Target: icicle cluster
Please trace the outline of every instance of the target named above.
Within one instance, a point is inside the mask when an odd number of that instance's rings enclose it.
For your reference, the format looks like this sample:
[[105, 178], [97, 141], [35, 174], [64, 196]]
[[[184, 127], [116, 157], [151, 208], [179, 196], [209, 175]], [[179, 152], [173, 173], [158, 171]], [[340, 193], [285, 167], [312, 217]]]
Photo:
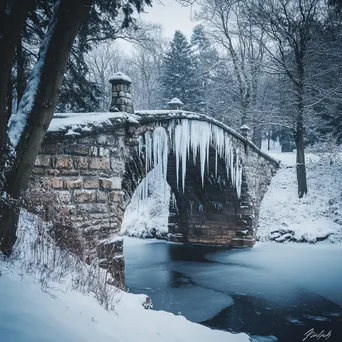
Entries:
[[224, 159], [226, 167], [227, 177], [231, 179], [232, 184], [236, 190], [239, 199], [241, 194], [242, 172], [242, 166], [240, 162], [239, 150], [235, 149], [235, 159], [234, 156], [234, 151], [231, 140], [227, 133], [221, 128], [208, 122], [195, 120], [182, 119], [173, 129], [174, 133], [172, 138], [173, 144], [173, 151], [176, 157], [176, 168], [177, 186], [179, 182], [179, 168], [181, 162], [182, 168], [182, 188], [184, 193], [186, 174], [186, 163], [192, 152], [194, 165], [199, 154], [200, 159], [200, 165], [202, 184], [202, 188], [204, 183], [204, 176], [205, 168], [209, 169], [209, 150], [210, 146], [214, 147], [216, 155], [215, 158], [215, 176], [217, 179], [217, 166], [219, 157]]
[[[149, 180], [152, 176], [156, 182], [161, 182], [163, 188], [164, 194], [164, 200], [166, 201], [168, 197], [167, 191], [168, 187], [166, 178], [167, 176], [168, 145], [168, 137], [166, 131], [163, 127], [158, 127], [154, 129], [153, 134], [146, 132], [144, 136], [145, 144], [145, 166], [146, 176], [143, 180], [139, 187], [140, 194], [140, 198], [143, 199], [148, 197], [148, 188]], [[140, 154], [143, 144], [143, 140], [140, 136], [138, 142], [139, 144], [138, 149]], [[153, 171], [149, 172], [152, 168], [153, 166]]]
[[[164, 183], [164, 195], [166, 199], [166, 184], [168, 152], [168, 134], [172, 144], [172, 149], [176, 159], [176, 173], [177, 187], [179, 183], [179, 171], [181, 165], [182, 188], [184, 193], [186, 178], [186, 165], [192, 153], [194, 165], [199, 155], [201, 176], [203, 188], [204, 182], [205, 167], [209, 171], [209, 149], [211, 145], [215, 150], [215, 176], [217, 179], [218, 162], [218, 158], [223, 158], [225, 162], [227, 175], [236, 191], [239, 199], [241, 194], [242, 172], [242, 166], [240, 160], [240, 153], [238, 149], [233, 149], [232, 142], [227, 133], [221, 128], [208, 122], [196, 120], [181, 119], [177, 124], [173, 121], [169, 124], [168, 132], [162, 127], [155, 128], [153, 132], [146, 132], [143, 138], [139, 137], [139, 154], [145, 145], [145, 162], [146, 174], [150, 176], [149, 171], [153, 168], [153, 177], [158, 181], [162, 180]], [[142, 199], [148, 197], [148, 181], [145, 179], [139, 188]]]

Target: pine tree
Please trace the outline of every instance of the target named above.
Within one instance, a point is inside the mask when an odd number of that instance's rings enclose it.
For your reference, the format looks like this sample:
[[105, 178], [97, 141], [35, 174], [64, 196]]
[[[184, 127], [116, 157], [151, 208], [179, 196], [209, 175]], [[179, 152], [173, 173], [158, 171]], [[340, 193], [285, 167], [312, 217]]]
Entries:
[[197, 81], [199, 85], [198, 93], [199, 97], [199, 101], [197, 107], [206, 114], [213, 115], [212, 111], [213, 107], [209, 98], [208, 93], [209, 89], [212, 85], [214, 76], [217, 70], [217, 66], [218, 66], [220, 62], [218, 54], [216, 49], [212, 45], [210, 41], [205, 33], [203, 25], [197, 25], [193, 30], [191, 41], [191, 46], [194, 57], [194, 62], [196, 67]]
[[163, 101], [166, 103], [177, 96], [184, 104], [184, 109], [192, 111], [200, 111], [199, 104], [198, 106], [200, 96], [198, 79], [196, 75], [195, 65], [191, 48], [185, 36], [180, 31], [176, 31], [172, 42], [170, 43], [170, 47], [164, 58], [163, 65], [163, 71], [161, 79], [163, 94]]

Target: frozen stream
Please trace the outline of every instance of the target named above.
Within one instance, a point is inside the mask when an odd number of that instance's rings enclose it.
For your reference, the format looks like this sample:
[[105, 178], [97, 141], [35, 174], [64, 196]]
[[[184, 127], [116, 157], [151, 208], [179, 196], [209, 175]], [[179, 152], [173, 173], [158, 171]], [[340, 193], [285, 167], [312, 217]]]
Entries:
[[[302, 341], [305, 337], [304, 333], [313, 328], [316, 333], [332, 331], [326, 339], [309, 336], [306, 341], [342, 341], [342, 245], [322, 245], [259, 243], [252, 249], [223, 249], [215, 247], [172, 244], [154, 240], [144, 240], [125, 238], [124, 251], [126, 266], [126, 285], [132, 293], [144, 293], [152, 298], [155, 310], [164, 310], [182, 314], [189, 319], [218, 329], [240, 331], [254, 335], [253, 341], [274, 341], [289, 342]], [[256, 336], [270, 336], [262, 338]]]

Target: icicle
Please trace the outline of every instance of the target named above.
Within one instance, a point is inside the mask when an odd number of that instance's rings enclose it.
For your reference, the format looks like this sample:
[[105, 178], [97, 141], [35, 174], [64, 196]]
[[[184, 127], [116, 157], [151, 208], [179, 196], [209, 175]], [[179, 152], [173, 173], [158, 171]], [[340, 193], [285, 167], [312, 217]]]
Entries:
[[190, 157], [190, 153], [192, 153], [194, 165], [197, 160], [197, 155], [199, 155], [202, 186], [204, 186], [204, 173], [206, 164], [209, 173], [210, 149], [211, 145], [215, 150], [215, 178], [218, 178], [218, 159], [221, 158], [225, 161], [227, 179], [238, 192], [242, 172], [242, 168], [236, 158], [239, 158], [238, 153], [234, 152], [231, 139], [228, 134], [222, 128], [208, 122], [204, 121], [183, 119], [179, 119], [176, 125], [176, 121], [171, 121], [168, 131], [172, 143], [172, 147], [176, 160], [176, 174], [177, 188], [179, 183], [179, 174], [180, 162], [182, 165], [182, 187], [184, 192], [185, 188], [186, 170], [186, 162]]
[[174, 149], [176, 160], [176, 181], [177, 187], [178, 189], [179, 179], [179, 166], [181, 146], [182, 129], [181, 125], [177, 125], [175, 128], [174, 135]]
[[143, 136], [139, 136], [138, 141], [138, 147], [139, 157], [142, 149], [143, 143]]
[[218, 157], [218, 152], [219, 151], [215, 150], [215, 178], [217, 178], [217, 171]]

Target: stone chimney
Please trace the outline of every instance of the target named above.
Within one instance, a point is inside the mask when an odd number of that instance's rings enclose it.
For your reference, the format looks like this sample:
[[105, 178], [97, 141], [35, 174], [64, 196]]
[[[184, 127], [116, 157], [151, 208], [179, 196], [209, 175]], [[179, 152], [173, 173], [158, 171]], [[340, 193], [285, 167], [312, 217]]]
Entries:
[[168, 102], [168, 105], [171, 110], [181, 110], [183, 105], [183, 104], [180, 99], [176, 98], [173, 98], [172, 100]]
[[133, 103], [132, 99], [131, 90], [131, 85], [132, 81], [129, 77], [121, 72], [117, 72], [108, 80], [112, 85], [112, 98], [111, 105], [109, 111], [112, 112], [124, 112], [132, 114], [134, 113]]
[[250, 140], [251, 136], [251, 129], [245, 124], [240, 127], [240, 134], [246, 139]]

